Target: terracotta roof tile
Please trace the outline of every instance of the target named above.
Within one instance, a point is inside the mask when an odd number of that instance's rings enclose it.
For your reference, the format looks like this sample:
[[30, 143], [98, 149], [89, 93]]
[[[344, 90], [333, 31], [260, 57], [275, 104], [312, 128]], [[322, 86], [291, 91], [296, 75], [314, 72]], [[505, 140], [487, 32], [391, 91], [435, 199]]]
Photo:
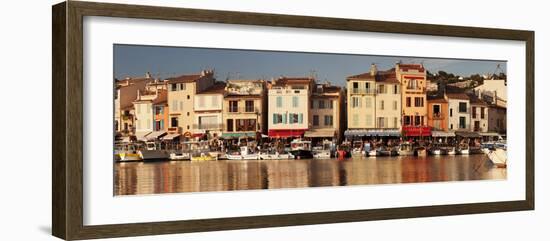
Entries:
[[464, 93], [446, 93], [447, 98], [452, 99], [456, 99], [469, 100], [470, 98], [469, 96]]

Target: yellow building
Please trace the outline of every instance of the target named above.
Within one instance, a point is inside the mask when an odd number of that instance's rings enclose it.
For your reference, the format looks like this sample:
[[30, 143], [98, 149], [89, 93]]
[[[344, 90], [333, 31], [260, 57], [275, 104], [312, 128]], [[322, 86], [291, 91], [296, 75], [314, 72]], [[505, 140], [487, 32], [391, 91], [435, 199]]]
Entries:
[[309, 118], [309, 130], [305, 132], [304, 137], [312, 138], [313, 140], [318, 139], [327, 139], [333, 141], [339, 141], [342, 136], [342, 131], [344, 128], [343, 123], [341, 119], [344, 115], [343, 110], [343, 102], [344, 94], [341, 87], [333, 86], [328, 83], [323, 84], [316, 84], [315, 88], [312, 89]]
[[196, 135], [209, 134], [213, 136], [221, 136], [223, 127], [222, 110], [223, 112], [223, 102], [224, 90], [227, 85], [223, 82], [216, 82], [211, 86], [203, 90], [196, 93], [194, 97], [194, 119], [192, 132]]
[[265, 133], [267, 129], [267, 101], [266, 82], [263, 80], [228, 80], [225, 89], [223, 108], [223, 118], [224, 128], [222, 136], [226, 138], [240, 137], [244, 136], [255, 137], [257, 132], [261, 133]]
[[195, 98], [195, 94], [205, 90], [213, 85], [214, 85], [214, 72], [209, 70], [205, 70], [198, 74], [183, 75], [167, 79], [167, 84], [168, 94], [167, 103], [170, 108], [169, 119], [169, 132], [176, 133], [180, 133], [187, 137], [191, 137], [193, 134], [193, 125], [195, 121], [194, 104]]
[[396, 75], [398, 80], [401, 84], [402, 102], [402, 125], [403, 135], [412, 137], [419, 136], [427, 136], [431, 135], [430, 129], [427, 125], [428, 118], [427, 117], [427, 99], [426, 95], [427, 81], [426, 77], [427, 73], [425, 68], [420, 64], [404, 64], [398, 63], [395, 67]]
[[395, 69], [391, 69], [386, 71], [378, 71], [376, 65], [372, 64], [369, 72], [347, 77], [347, 86], [348, 90], [347, 95], [347, 113], [347, 130], [344, 135], [349, 138], [376, 137], [399, 137], [401, 128], [401, 86], [396, 76]]

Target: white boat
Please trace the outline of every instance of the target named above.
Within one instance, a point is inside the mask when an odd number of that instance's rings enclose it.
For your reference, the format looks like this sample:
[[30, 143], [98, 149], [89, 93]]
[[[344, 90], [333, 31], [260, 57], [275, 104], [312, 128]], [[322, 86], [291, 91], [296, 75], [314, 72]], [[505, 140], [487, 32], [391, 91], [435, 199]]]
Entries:
[[175, 152], [171, 152], [169, 158], [172, 160], [190, 160], [190, 153], [186, 152], [182, 152], [174, 151]]
[[226, 158], [229, 160], [259, 160], [260, 157], [258, 153], [253, 153], [251, 152], [249, 147], [247, 146], [241, 146], [240, 148], [240, 152], [234, 152], [226, 154]]
[[498, 167], [506, 167], [507, 165], [507, 151], [503, 149], [499, 148], [497, 148], [497, 149], [489, 151], [489, 153], [487, 154], [489, 158], [493, 163], [495, 165]]
[[376, 149], [372, 149], [374, 150], [370, 150], [368, 153], [368, 156], [371, 157], [376, 157], [378, 153]]
[[331, 158], [331, 147], [333, 146], [333, 142], [332, 141], [324, 140], [321, 146], [319, 146], [313, 147], [313, 150], [312, 150], [314, 158], [319, 159], [327, 159]]
[[455, 147], [447, 147], [446, 150], [446, 154], [449, 155], [454, 155], [456, 154], [456, 150]]
[[145, 144], [145, 148], [137, 152], [141, 158], [145, 161], [157, 161], [168, 160], [170, 156], [169, 152], [165, 150], [161, 150], [160, 144], [152, 141], [150, 142], [146, 142]]
[[400, 144], [399, 149], [399, 155], [405, 156], [410, 155], [414, 155], [414, 150], [412, 144], [408, 142], [404, 142]]
[[352, 146], [352, 150], [351, 153], [352, 157], [356, 157], [365, 156], [365, 150], [363, 150], [363, 142], [361, 141], [354, 141]]
[[282, 154], [278, 152], [271, 153], [265, 152], [267, 153], [260, 153], [259, 155], [259, 159], [264, 160], [278, 160], [291, 159], [295, 158], [290, 154], [288, 153], [282, 153]]
[[311, 148], [311, 141], [304, 141], [300, 139], [296, 139], [291, 142], [291, 149], [290, 153], [297, 159], [309, 159], [313, 158], [313, 156]]
[[459, 148], [459, 149], [457, 153], [457, 154], [464, 155], [469, 155], [469, 148]]

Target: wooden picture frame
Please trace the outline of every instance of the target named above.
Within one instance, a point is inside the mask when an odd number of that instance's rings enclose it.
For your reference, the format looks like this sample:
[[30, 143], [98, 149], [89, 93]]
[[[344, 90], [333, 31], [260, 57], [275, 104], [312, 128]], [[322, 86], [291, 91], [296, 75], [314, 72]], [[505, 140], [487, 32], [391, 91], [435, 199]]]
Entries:
[[[235, 12], [101, 3], [68, 1], [53, 6], [52, 23], [52, 79], [53, 83], [52, 94], [53, 113], [52, 156], [52, 232], [54, 236], [68, 240], [179, 233], [301, 225], [350, 222], [421, 217], [529, 210], [534, 210], [534, 109], [534, 32], [530, 31], [437, 25], [363, 20]], [[88, 226], [83, 224], [83, 72], [83, 16], [99, 16], [218, 23], [338, 30], [458, 37], [523, 41], [527, 44], [525, 50], [526, 72], [526, 113], [525, 200], [467, 204], [445, 205], [310, 213], [193, 220]]]

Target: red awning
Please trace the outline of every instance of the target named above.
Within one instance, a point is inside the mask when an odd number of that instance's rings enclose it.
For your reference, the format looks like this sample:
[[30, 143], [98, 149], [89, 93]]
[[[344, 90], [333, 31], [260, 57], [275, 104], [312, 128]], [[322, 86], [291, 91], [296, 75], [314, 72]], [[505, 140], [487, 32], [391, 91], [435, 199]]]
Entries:
[[304, 134], [306, 130], [304, 128], [303, 130], [297, 129], [278, 129], [276, 130], [269, 130], [268, 132], [268, 136], [272, 138], [277, 138], [296, 137], [300, 137]]
[[403, 126], [402, 128], [404, 136], [414, 136], [412, 137], [419, 136], [431, 136], [431, 127], [427, 126]]

